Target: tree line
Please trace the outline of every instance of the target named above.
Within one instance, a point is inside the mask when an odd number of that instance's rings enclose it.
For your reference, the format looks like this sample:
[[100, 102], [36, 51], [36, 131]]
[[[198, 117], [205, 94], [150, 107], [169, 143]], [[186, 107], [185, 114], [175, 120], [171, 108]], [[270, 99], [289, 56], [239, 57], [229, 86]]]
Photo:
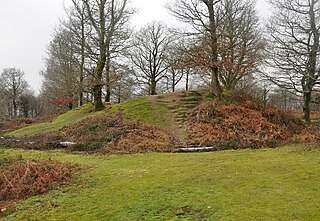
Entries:
[[[320, 31], [320, 0], [270, 0], [273, 14], [265, 24], [260, 23], [254, 0], [172, 0], [165, 6], [173, 16], [184, 24], [183, 28], [172, 28], [161, 22], [154, 21], [137, 30], [132, 28], [131, 19], [137, 11], [130, 0], [71, 0], [71, 6], [66, 9], [66, 17], [55, 30], [53, 38], [48, 46], [45, 67], [41, 73], [44, 79], [40, 96], [41, 111], [54, 112], [66, 108], [70, 109], [88, 102], [93, 102], [95, 110], [104, 109], [104, 102], [121, 102], [134, 96], [145, 95], [153, 95], [170, 91], [195, 89], [200, 87], [209, 89], [212, 96], [221, 97], [224, 89], [251, 94], [266, 103], [272, 103], [288, 109], [297, 109], [302, 103], [305, 121], [310, 121], [311, 106], [319, 106], [319, 97], [318, 89], [320, 69], [319, 63]], [[15, 116], [22, 113], [23, 105], [17, 105], [18, 94], [12, 91], [10, 98], [10, 115]], [[21, 72], [20, 70], [4, 69], [1, 83], [6, 72]], [[9, 87], [2, 84], [2, 93], [6, 93]]]

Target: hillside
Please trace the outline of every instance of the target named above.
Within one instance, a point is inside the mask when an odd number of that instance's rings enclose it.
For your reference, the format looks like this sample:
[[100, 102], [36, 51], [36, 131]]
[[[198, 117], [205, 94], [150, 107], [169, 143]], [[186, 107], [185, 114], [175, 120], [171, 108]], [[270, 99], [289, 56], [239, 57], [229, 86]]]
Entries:
[[78, 143], [71, 150], [92, 151], [101, 150], [108, 153], [130, 153], [154, 151], [169, 151], [176, 146], [213, 146], [217, 150], [228, 149], [272, 147], [282, 145], [288, 142], [312, 142], [317, 140], [320, 134], [316, 128], [309, 128], [299, 119], [290, 113], [270, 106], [266, 106], [237, 94], [225, 93], [220, 100], [208, 98], [206, 91], [187, 91], [151, 96], [139, 97], [122, 103], [109, 106], [103, 111], [97, 112], [92, 112], [92, 106], [89, 104], [65, 113], [59, 116], [52, 121], [26, 127], [8, 134], [9, 136], [24, 137], [31, 141], [37, 141], [37, 149], [46, 148], [47, 143], [56, 143], [62, 141], [70, 141]]

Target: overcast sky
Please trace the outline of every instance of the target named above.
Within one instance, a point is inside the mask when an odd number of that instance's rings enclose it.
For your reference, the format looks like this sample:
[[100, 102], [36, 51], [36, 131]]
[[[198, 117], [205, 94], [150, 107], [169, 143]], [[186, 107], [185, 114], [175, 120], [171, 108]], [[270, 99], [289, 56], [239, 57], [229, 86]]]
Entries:
[[[25, 72], [26, 79], [34, 90], [38, 91], [41, 87], [41, 79], [39, 72], [43, 69], [47, 46], [51, 39], [54, 28], [59, 24], [59, 20], [64, 16], [64, 6], [69, 0], [1, 0], [0, 15], [0, 73], [5, 68], [15, 67], [20, 69]], [[148, 22], [155, 20], [162, 20], [170, 25], [175, 19], [170, 16], [164, 6], [169, 0], [132, 0], [135, 7], [140, 11], [132, 20], [135, 26], [138, 27]], [[262, 15], [267, 14], [267, 5], [265, 0], [257, 0], [257, 8]]]

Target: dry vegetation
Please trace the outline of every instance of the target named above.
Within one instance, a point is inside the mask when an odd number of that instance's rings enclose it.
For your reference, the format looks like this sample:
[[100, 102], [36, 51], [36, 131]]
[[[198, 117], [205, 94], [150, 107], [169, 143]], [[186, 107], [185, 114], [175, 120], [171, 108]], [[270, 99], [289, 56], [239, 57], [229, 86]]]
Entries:
[[112, 113], [104, 115], [89, 118], [61, 129], [56, 133], [47, 133], [47, 134], [29, 137], [28, 140], [36, 141], [35, 146], [39, 149], [55, 148], [57, 143], [61, 141], [66, 141], [76, 142], [76, 145], [71, 146], [71, 151], [86, 151], [90, 152], [97, 151], [105, 153], [126, 153], [157, 152], [172, 151], [174, 144], [174, 140], [172, 136], [164, 130], [152, 125], [144, 124], [136, 121], [132, 122], [125, 121], [119, 113]]
[[20, 157], [16, 158], [2, 159], [0, 163], [0, 211], [2, 212], [11, 207], [18, 200], [26, 198], [33, 195], [43, 194], [53, 188], [70, 181], [72, 173], [76, 170], [77, 166], [71, 164], [61, 163], [55, 160], [24, 160]]
[[320, 135], [319, 131], [315, 128], [311, 126], [309, 127], [289, 112], [278, 109], [274, 107], [261, 105], [254, 101], [242, 98], [237, 98], [237, 102], [224, 104], [216, 102], [199, 106], [199, 107], [189, 113], [187, 117], [186, 124], [189, 144], [198, 145], [212, 145], [217, 146], [217, 149], [259, 148], [266, 146], [273, 147], [292, 141], [297, 142], [315, 142]]
[[44, 122], [52, 120], [54, 118], [51, 116], [42, 116], [44, 117], [30, 118], [23, 118], [7, 119], [1, 122], [0, 123], [0, 134], [5, 134], [19, 129], [30, 125]]

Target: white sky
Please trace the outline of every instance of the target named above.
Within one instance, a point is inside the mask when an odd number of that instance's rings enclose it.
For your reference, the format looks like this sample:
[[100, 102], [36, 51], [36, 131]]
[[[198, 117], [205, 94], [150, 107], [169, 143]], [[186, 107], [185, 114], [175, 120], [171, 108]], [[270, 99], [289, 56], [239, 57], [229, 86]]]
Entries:
[[[37, 91], [41, 88], [41, 78], [39, 73], [43, 68], [46, 48], [52, 37], [53, 30], [58, 24], [64, 13], [63, 5], [66, 0], [0, 0], [1, 5], [0, 10], [0, 73], [5, 68], [17, 67], [26, 73], [25, 77], [33, 89]], [[138, 14], [133, 17], [132, 24], [137, 27], [154, 20], [165, 21], [170, 27], [170, 23], [176, 24], [175, 19], [169, 15], [164, 6], [169, 0], [132, 0], [135, 7], [139, 10]], [[257, 8], [263, 16], [267, 14], [268, 4], [263, 0], [257, 0]]]

